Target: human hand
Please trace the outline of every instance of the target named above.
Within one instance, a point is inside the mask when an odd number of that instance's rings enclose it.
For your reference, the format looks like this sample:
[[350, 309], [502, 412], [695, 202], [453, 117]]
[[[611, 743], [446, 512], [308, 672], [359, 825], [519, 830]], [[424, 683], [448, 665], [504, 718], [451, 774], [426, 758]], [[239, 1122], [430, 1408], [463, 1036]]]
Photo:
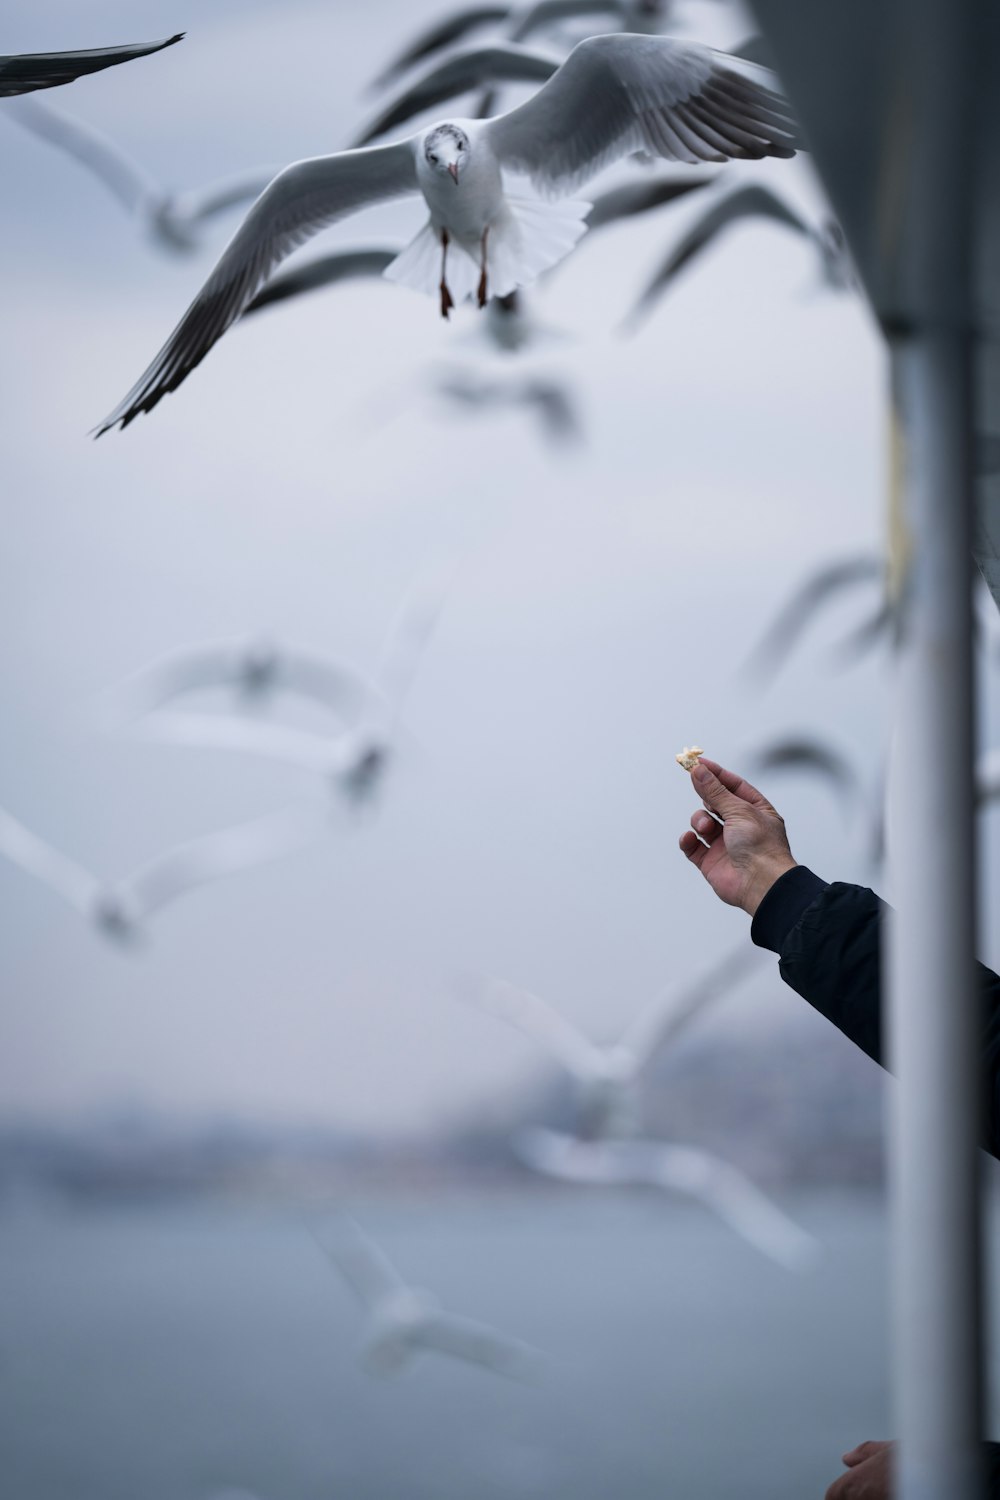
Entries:
[[840, 1476], [826, 1491], [825, 1500], [891, 1500], [891, 1472], [894, 1444], [886, 1441], [867, 1441], [842, 1456], [848, 1472]]
[[699, 809], [690, 819], [694, 832], [686, 831], [679, 840], [680, 851], [699, 869], [720, 899], [753, 915], [767, 891], [779, 876], [796, 865], [788, 844], [783, 819], [761, 793], [741, 777], [703, 756], [691, 773], [692, 785], [709, 810]]

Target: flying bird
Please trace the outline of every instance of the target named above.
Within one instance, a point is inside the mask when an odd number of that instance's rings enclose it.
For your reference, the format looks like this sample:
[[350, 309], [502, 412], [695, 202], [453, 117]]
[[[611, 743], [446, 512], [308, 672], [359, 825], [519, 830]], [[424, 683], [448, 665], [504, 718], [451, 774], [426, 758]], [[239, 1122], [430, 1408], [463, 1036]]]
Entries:
[[552, 24], [571, 19], [598, 15], [619, 20], [621, 31], [635, 33], [659, 30], [665, 23], [670, 0], [542, 0], [535, 4], [476, 5], [456, 12], [433, 25], [415, 39], [388, 66], [376, 81], [375, 88], [385, 88], [419, 62], [463, 40], [473, 31], [485, 26], [507, 23], [509, 39], [520, 41]]
[[681, 239], [644, 289], [628, 317], [627, 323], [632, 326], [647, 313], [682, 272], [724, 233], [750, 220], [765, 219], [785, 226], [809, 241], [815, 250], [824, 284], [835, 291], [847, 290], [855, 283], [842, 230], [833, 220], [812, 224], [775, 192], [759, 184], [751, 184], [729, 192], [712, 204]]
[[[148, 711], [139, 728], [142, 735], [186, 747], [215, 749], [275, 759], [323, 777], [355, 808], [373, 803], [395, 755], [403, 706], [444, 602], [447, 584], [444, 573], [417, 581], [406, 594], [386, 632], [377, 665], [370, 676], [327, 662], [314, 685], [321, 686], [325, 669], [331, 694], [344, 700], [344, 687], [357, 689], [358, 710], [336, 734], [320, 734], [228, 715]], [[151, 675], [161, 703], [175, 696], [177, 657], [164, 672]], [[298, 656], [291, 658], [297, 668], [301, 689], [318, 664], [317, 659]], [[148, 700], [132, 688], [132, 701], [140, 704]], [[211, 652], [207, 659], [210, 670], [214, 664]], [[180, 680], [191, 687], [191, 678]], [[204, 677], [196, 685], [205, 686]]]
[[159, 248], [175, 253], [187, 253], [200, 247], [204, 229], [212, 218], [256, 199], [276, 174], [274, 168], [260, 168], [230, 177], [197, 191], [171, 192], [155, 181], [105, 134], [43, 101], [25, 98], [6, 110], [7, 117], [81, 163], [105, 185]]
[[441, 373], [437, 382], [437, 390], [455, 403], [477, 411], [522, 408], [535, 414], [545, 437], [554, 445], [578, 444], [582, 439], [582, 430], [574, 401], [567, 387], [551, 376], [523, 375], [488, 378], [471, 369], [455, 370]]
[[370, 1317], [360, 1360], [369, 1372], [381, 1376], [393, 1376], [421, 1352], [435, 1352], [494, 1371], [510, 1378], [530, 1381], [537, 1376], [540, 1357], [535, 1350], [487, 1326], [444, 1310], [439, 1299], [429, 1292], [406, 1284], [381, 1250], [352, 1219], [345, 1219], [334, 1236], [319, 1242], [367, 1312]]
[[463, 986], [470, 1001], [523, 1032], [555, 1058], [575, 1081], [578, 1101], [577, 1136], [587, 1140], [625, 1139], [638, 1134], [638, 1089], [641, 1078], [654, 1059], [709, 1002], [723, 995], [749, 972], [757, 957], [749, 944], [742, 943], [694, 980], [675, 986], [638, 1013], [618, 1041], [608, 1046], [594, 1043], [556, 1009], [536, 995], [493, 977]]
[[185, 34], [180, 33], [166, 39], [147, 44], [129, 44], [86, 50], [14, 55], [0, 55], [0, 99], [70, 83], [83, 76], [154, 53], [179, 42]]
[[398, 248], [373, 248], [336, 251], [279, 273], [266, 283], [262, 289], [245, 308], [243, 318], [275, 303], [352, 279], [380, 277], [400, 252]]
[[366, 205], [419, 192], [431, 213], [425, 227], [385, 272], [389, 279], [438, 296], [445, 318], [456, 302], [473, 295], [480, 305], [532, 280], [566, 254], [584, 233], [588, 205], [573, 201], [560, 204], [510, 196], [504, 190], [503, 171], [524, 173], [544, 194], [565, 195], [621, 156], [643, 149], [670, 159], [692, 162], [794, 155], [795, 127], [784, 100], [708, 47], [659, 37], [616, 35], [585, 39], [530, 101], [492, 120], [449, 121], [394, 144], [360, 149], [296, 163], [279, 174], [255, 204], [198, 296], [155, 359], [96, 432], [127, 425], [175, 389], [238, 317], [279, 262], [314, 233]]
[[691, 1197], [709, 1207], [740, 1236], [767, 1257], [788, 1269], [800, 1270], [815, 1257], [818, 1247], [813, 1237], [796, 1224], [739, 1169], [708, 1151], [655, 1140], [606, 1140], [591, 1142], [538, 1127], [520, 1131], [513, 1141], [517, 1153], [532, 1170], [560, 1180], [598, 1186], [650, 1186]]
[[758, 680], [777, 672], [814, 616], [831, 601], [846, 591], [874, 583], [884, 585], [885, 562], [874, 554], [853, 554], [824, 565], [807, 576], [781, 607], [740, 670]]
[[846, 817], [850, 818], [865, 804], [864, 792], [856, 771], [847, 757], [829, 743], [814, 736], [803, 735], [780, 738], [747, 754], [744, 759], [750, 770], [756, 775], [778, 772], [802, 772], [820, 777], [831, 784], [842, 804]]
[[366, 679], [351, 667], [333, 657], [290, 647], [266, 638], [241, 638], [212, 642], [169, 652], [131, 676], [105, 696], [106, 716], [116, 720], [131, 720], [150, 713], [191, 694], [220, 688], [232, 692], [240, 706], [254, 706], [283, 694], [294, 695], [333, 710], [339, 717], [356, 715], [371, 688]]
[[316, 808], [302, 805], [209, 834], [167, 849], [120, 880], [105, 882], [0, 809], [0, 855], [49, 888], [77, 910], [103, 937], [124, 945], [139, 939], [151, 915], [195, 887], [279, 858], [319, 838], [325, 823]]

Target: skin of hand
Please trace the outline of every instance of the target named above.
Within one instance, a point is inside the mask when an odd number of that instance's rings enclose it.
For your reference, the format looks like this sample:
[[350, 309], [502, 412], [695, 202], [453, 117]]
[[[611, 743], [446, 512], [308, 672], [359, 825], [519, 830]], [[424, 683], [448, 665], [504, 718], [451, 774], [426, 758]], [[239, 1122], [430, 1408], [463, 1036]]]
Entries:
[[691, 773], [692, 786], [709, 810], [699, 809], [691, 817], [692, 832], [686, 831], [679, 840], [680, 851], [698, 868], [722, 902], [742, 908], [752, 917], [765, 894], [779, 877], [797, 864], [789, 848], [783, 819], [763, 795], [745, 779], [704, 756]]
[[885, 1441], [867, 1441], [842, 1456], [848, 1472], [839, 1477], [826, 1491], [825, 1500], [891, 1500], [891, 1471], [895, 1444]]

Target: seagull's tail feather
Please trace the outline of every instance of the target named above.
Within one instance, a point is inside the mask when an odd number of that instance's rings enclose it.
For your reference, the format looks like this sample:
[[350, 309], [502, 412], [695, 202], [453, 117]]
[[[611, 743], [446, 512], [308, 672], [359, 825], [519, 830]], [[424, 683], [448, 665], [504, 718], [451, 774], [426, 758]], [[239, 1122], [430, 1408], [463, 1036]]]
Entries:
[[[383, 274], [389, 280], [427, 294], [437, 296], [442, 270], [442, 245], [439, 232], [429, 222], [385, 269]], [[475, 291], [479, 273], [478, 266], [461, 243], [453, 239], [448, 246], [446, 272], [450, 292], [456, 304], [460, 304]]]
[[577, 200], [547, 201], [508, 195], [507, 202], [509, 212], [490, 229], [488, 244], [489, 294], [494, 297], [506, 296], [520, 286], [527, 285], [566, 256], [587, 230], [586, 218], [592, 207], [590, 203]]

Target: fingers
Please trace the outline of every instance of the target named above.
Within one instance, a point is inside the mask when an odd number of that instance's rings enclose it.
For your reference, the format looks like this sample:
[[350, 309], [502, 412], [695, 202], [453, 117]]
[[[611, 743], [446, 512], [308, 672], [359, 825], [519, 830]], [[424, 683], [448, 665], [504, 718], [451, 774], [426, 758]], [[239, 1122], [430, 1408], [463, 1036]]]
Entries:
[[892, 1445], [887, 1441], [868, 1440], [862, 1443], [842, 1456], [842, 1462], [848, 1467], [854, 1467]]
[[741, 800], [756, 806], [770, 807], [771, 805], [761, 792], [737, 773], [729, 770], [707, 757], [702, 756], [699, 764], [707, 767], [729, 792]]
[[696, 792], [711, 811], [716, 813], [722, 818], [731, 817], [745, 809], [749, 799], [740, 797], [728, 789], [712, 768], [703, 758], [695, 767], [691, 773], [692, 784]]
[[722, 824], [708, 812], [699, 808], [691, 817], [691, 826], [700, 839], [710, 845], [723, 833]]
[[679, 838], [679, 846], [681, 851], [685, 856], [695, 867], [700, 869], [708, 850], [693, 832], [687, 831]]

